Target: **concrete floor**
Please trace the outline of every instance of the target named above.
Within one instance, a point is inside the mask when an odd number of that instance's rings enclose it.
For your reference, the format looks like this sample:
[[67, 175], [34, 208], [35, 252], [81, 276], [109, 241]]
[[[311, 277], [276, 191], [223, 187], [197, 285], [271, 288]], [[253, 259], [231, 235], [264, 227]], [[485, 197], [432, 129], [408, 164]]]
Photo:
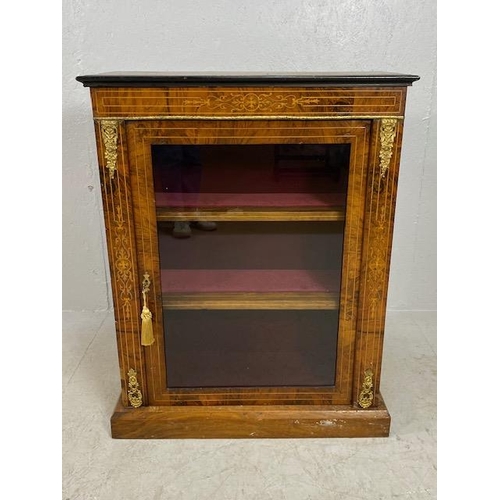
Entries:
[[427, 312], [390, 312], [387, 319], [382, 385], [382, 393], [393, 419], [390, 438], [368, 439], [189, 440], [112, 440], [108, 424], [120, 391], [112, 313], [64, 313], [63, 322], [63, 500], [223, 500], [323, 500], [436, 499], [436, 314]]

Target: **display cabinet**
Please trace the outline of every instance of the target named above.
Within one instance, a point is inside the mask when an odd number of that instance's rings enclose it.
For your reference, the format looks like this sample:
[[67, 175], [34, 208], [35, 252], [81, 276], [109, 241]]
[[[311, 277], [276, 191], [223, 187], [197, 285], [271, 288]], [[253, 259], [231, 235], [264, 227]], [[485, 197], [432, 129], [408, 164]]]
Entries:
[[77, 77], [91, 92], [113, 298], [122, 393], [110, 423], [113, 438], [305, 437], [388, 436], [391, 419], [379, 391], [390, 256], [406, 92], [418, 76], [398, 74], [234, 74], [110, 73]]

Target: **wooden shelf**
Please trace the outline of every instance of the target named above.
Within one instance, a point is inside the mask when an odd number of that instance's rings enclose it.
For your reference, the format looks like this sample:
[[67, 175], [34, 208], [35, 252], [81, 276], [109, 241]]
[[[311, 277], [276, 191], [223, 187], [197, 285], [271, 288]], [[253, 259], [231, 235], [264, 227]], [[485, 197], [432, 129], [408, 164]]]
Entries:
[[341, 221], [345, 220], [345, 212], [343, 207], [333, 207], [330, 209], [313, 209], [309, 208], [299, 209], [282, 208], [266, 209], [251, 207], [243, 208], [214, 208], [199, 210], [190, 209], [162, 208], [157, 208], [157, 218], [158, 222], [179, 221], [287, 221]]
[[166, 193], [155, 193], [157, 220], [162, 222], [186, 220], [211, 221], [341, 221], [345, 219], [345, 196], [337, 193], [210, 193], [192, 194]]
[[278, 309], [295, 310], [334, 310], [339, 308], [339, 298], [337, 293], [317, 292], [302, 293], [296, 292], [266, 293], [244, 292], [228, 292], [224, 293], [163, 293], [163, 309], [194, 310], [198, 309], [209, 310], [274, 310]]

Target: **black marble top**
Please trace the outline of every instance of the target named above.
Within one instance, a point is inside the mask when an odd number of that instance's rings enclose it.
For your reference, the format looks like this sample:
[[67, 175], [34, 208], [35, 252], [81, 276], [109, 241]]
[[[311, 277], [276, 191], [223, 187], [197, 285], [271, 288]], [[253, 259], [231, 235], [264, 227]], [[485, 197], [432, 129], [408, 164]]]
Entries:
[[308, 72], [286, 73], [261, 73], [257, 72], [243, 73], [236, 72], [232, 73], [200, 72], [181, 73], [169, 72], [112, 72], [92, 75], [83, 75], [75, 78], [86, 87], [159, 87], [182, 86], [246, 86], [250, 85], [259, 86], [275, 85], [280, 86], [345, 86], [349, 87], [366, 86], [408, 86], [421, 77], [415, 75], [384, 72]]

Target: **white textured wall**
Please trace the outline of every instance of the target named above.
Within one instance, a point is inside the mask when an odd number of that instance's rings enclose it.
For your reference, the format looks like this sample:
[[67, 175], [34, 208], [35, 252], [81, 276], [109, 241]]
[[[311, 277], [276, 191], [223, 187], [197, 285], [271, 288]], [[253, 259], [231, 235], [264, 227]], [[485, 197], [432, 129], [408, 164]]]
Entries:
[[66, 0], [63, 4], [64, 25], [63, 40], [63, 309], [68, 310], [100, 310], [109, 308], [111, 304], [105, 247], [89, 91], [74, 80], [77, 75], [111, 71], [203, 71], [393, 71], [421, 75], [421, 80], [409, 88], [389, 294], [389, 309], [432, 310], [436, 308], [435, 273], [436, 125], [436, 55], [435, 2], [430, 0], [265, 0], [106, 0]]

